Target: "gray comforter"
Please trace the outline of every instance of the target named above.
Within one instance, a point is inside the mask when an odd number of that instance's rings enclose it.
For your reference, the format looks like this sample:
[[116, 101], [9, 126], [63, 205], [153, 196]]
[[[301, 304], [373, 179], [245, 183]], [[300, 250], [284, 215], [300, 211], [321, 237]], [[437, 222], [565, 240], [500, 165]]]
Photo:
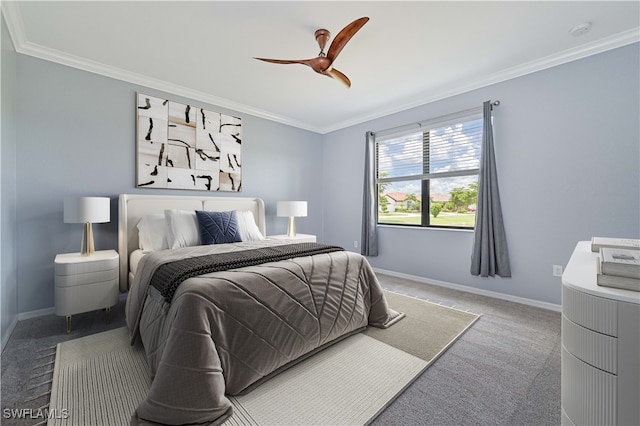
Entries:
[[152, 253], [142, 259], [129, 294], [126, 307], [127, 323], [133, 339], [141, 336], [153, 378], [150, 392], [133, 415], [132, 424], [219, 424], [231, 415], [232, 407], [226, 396], [246, 392], [275, 374], [344, 337], [362, 330], [368, 325], [385, 327], [399, 317], [389, 308], [373, 271], [364, 257], [353, 252], [343, 251], [304, 257], [202, 275], [185, 280], [178, 288], [170, 304], [149, 283], [155, 270], [163, 263], [181, 258], [262, 247], [274, 241], [255, 242], [193, 247]]

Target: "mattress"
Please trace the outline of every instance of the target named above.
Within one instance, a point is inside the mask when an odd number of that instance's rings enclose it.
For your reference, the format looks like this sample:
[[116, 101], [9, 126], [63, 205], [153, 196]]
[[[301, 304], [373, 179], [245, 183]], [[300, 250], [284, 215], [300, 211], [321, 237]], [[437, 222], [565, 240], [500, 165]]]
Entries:
[[132, 251], [129, 257], [129, 264], [130, 272], [133, 277], [136, 273], [138, 268], [138, 265], [142, 258], [146, 255], [150, 253], [150, 251], [147, 251], [140, 249], [139, 249]]

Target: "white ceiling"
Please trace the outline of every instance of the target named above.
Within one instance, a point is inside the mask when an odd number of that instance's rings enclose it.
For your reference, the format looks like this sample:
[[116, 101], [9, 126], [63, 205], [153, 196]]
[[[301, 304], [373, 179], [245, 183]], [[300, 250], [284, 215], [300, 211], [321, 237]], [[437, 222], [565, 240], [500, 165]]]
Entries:
[[[544, 2], [502, 1], [498, 2], [374, 1], [275, 2], [167, 1], [69, 1], [2, 1], [2, 8], [17, 52], [23, 53], [138, 84], [321, 133], [325, 133], [425, 103], [639, 41], [640, 12], [639, 1], [558, 1]], [[313, 35], [317, 28], [327, 28], [333, 36], [349, 22], [366, 15], [371, 20], [352, 38], [333, 65], [352, 79], [351, 89], [302, 65], [277, 65], [258, 61], [252, 58], [302, 59], [316, 56], [319, 50]], [[585, 22], [592, 22], [591, 31], [579, 37], [571, 35], [570, 28]]]

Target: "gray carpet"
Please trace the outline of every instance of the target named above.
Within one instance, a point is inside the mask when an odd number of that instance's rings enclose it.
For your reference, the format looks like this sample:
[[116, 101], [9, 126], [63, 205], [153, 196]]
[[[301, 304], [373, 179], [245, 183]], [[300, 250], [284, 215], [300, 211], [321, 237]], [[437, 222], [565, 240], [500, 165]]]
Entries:
[[383, 287], [406, 294], [481, 314], [482, 318], [468, 331], [374, 421], [373, 425], [560, 425], [560, 313], [510, 302], [387, 276], [378, 275]]
[[[390, 290], [480, 314], [482, 318], [468, 331], [378, 417], [373, 421], [374, 425], [560, 425], [560, 313], [391, 277], [379, 275], [382, 285]], [[105, 326], [103, 312], [94, 312], [74, 316], [72, 334], [66, 335], [63, 318], [52, 315], [19, 322], [2, 355], [2, 378], [1, 383], [2, 425], [35, 425], [40, 419], [5, 419], [5, 409], [33, 409], [32, 414], [48, 400], [48, 396], [25, 403], [26, 399], [46, 390], [46, 385], [27, 391], [29, 385], [36, 385], [47, 378], [30, 379], [33, 369], [49, 359], [36, 360], [37, 350], [52, 346], [59, 342], [118, 327], [124, 326], [124, 299], [112, 311], [112, 324]], [[37, 367], [36, 372], [46, 371], [46, 367]]]

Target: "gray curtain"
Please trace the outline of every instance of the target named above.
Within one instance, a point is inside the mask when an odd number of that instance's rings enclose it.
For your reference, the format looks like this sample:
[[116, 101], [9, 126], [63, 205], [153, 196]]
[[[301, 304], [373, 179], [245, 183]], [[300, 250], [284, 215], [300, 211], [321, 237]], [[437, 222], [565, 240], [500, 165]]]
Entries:
[[502, 277], [511, 277], [511, 271], [498, 187], [498, 183], [495, 160], [491, 114], [492, 107], [491, 100], [483, 103], [483, 116], [484, 122], [477, 205], [477, 213], [472, 258], [470, 271], [472, 275], [485, 277], [498, 275]]
[[367, 256], [378, 256], [377, 221], [377, 189], [375, 183], [375, 157], [374, 136], [374, 132], [366, 132], [365, 162], [365, 174], [363, 196], [362, 225], [361, 248], [361, 254]]

